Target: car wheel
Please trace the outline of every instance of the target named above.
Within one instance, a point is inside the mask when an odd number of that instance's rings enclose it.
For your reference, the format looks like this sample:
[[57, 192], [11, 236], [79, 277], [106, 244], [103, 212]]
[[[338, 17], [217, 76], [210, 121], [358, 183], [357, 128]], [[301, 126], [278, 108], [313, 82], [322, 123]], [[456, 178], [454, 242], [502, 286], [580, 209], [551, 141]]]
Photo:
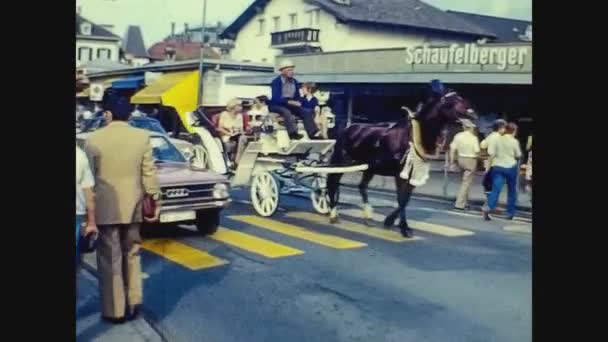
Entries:
[[207, 210], [200, 210], [196, 212], [196, 226], [199, 232], [204, 236], [210, 235], [214, 234], [217, 230], [219, 225], [220, 219], [220, 209], [209, 209]]

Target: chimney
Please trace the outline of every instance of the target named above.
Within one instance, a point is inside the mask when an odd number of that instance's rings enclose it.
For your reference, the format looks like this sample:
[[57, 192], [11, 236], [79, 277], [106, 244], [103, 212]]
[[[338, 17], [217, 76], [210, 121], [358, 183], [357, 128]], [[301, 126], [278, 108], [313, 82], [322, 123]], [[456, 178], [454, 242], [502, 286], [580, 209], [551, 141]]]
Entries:
[[171, 38], [174, 38], [175, 34], [175, 22], [172, 22], [171, 25]]
[[190, 36], [189, 27], [187, 23], [184, 23], [184, 33], [183, 38], [184, 36], [184, 41], [189, 42], [190, 40]]
[[82, 11], [81, 6], [77, 6], [76, 11], [77, 14], [80, 15], [81, 15]]

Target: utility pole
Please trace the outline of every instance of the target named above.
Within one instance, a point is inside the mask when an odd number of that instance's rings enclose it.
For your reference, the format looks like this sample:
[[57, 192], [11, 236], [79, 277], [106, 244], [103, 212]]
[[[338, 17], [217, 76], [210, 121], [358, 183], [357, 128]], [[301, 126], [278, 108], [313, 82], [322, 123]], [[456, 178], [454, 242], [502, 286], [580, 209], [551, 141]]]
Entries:
[[206, 14], [207, 0], [203, 0], [203, 11], [201, 31], [201, 47], [200, 51], [199, 72], [199, 79], [198, 98], [197, 102], [199, 106], [203, 106], [203, 75], [204, 53], [205, 36]]

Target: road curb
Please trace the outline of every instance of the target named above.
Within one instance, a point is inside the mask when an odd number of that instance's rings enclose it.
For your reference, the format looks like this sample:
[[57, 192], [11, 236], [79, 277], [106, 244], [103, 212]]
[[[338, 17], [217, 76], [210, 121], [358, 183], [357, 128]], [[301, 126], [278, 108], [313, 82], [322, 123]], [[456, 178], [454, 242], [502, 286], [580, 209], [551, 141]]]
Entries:
[[[99, 279], [97, 271], [96, 265], [91, 264], [89, 259], [92, 257], [89, 257], [97, 252], [93, 253], [90, 253], [82, 255], [82, 260], [81, 264], [84, 271], [89, 273], [92, 277], [96, 279], [98, 285]], [[167, 342], [169, 341], [160, 330], [156, 328], [152, 321], [145, 316], [142, 311], [140, 317], [148, 328], [155, 334], [158, 339], [163, 342]], [[94, 257], [93, 259], [95, 262], [96, 260]], [[147, 337], [146, 340], [150, 340]]]

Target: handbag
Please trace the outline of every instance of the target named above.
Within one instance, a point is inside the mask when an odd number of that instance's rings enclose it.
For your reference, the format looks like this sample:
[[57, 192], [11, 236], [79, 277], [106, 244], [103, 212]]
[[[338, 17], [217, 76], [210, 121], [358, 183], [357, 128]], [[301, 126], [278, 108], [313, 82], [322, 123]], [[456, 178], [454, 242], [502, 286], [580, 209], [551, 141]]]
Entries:
[[96, 250], [98, 239], [98, 234], [96, 233], [90, 233], [86, 235], [80, 235], [79, 237], [78, 248], [79, 252], [84, 254], [93, 252]]
[[142, 212], [144, 217], [147, 218], [153, 218], [155, 215], [157, 203], [154, 200], [150, 195], [146, 194], [143, 199], [142, 208]]
[[492, 186], [493, 180], [492, 173], [493, 169], [492, 167], [488, 170], [489, 171], [485, 173], [482, 183], [485, 192], [491, 192], [492, 190]]

